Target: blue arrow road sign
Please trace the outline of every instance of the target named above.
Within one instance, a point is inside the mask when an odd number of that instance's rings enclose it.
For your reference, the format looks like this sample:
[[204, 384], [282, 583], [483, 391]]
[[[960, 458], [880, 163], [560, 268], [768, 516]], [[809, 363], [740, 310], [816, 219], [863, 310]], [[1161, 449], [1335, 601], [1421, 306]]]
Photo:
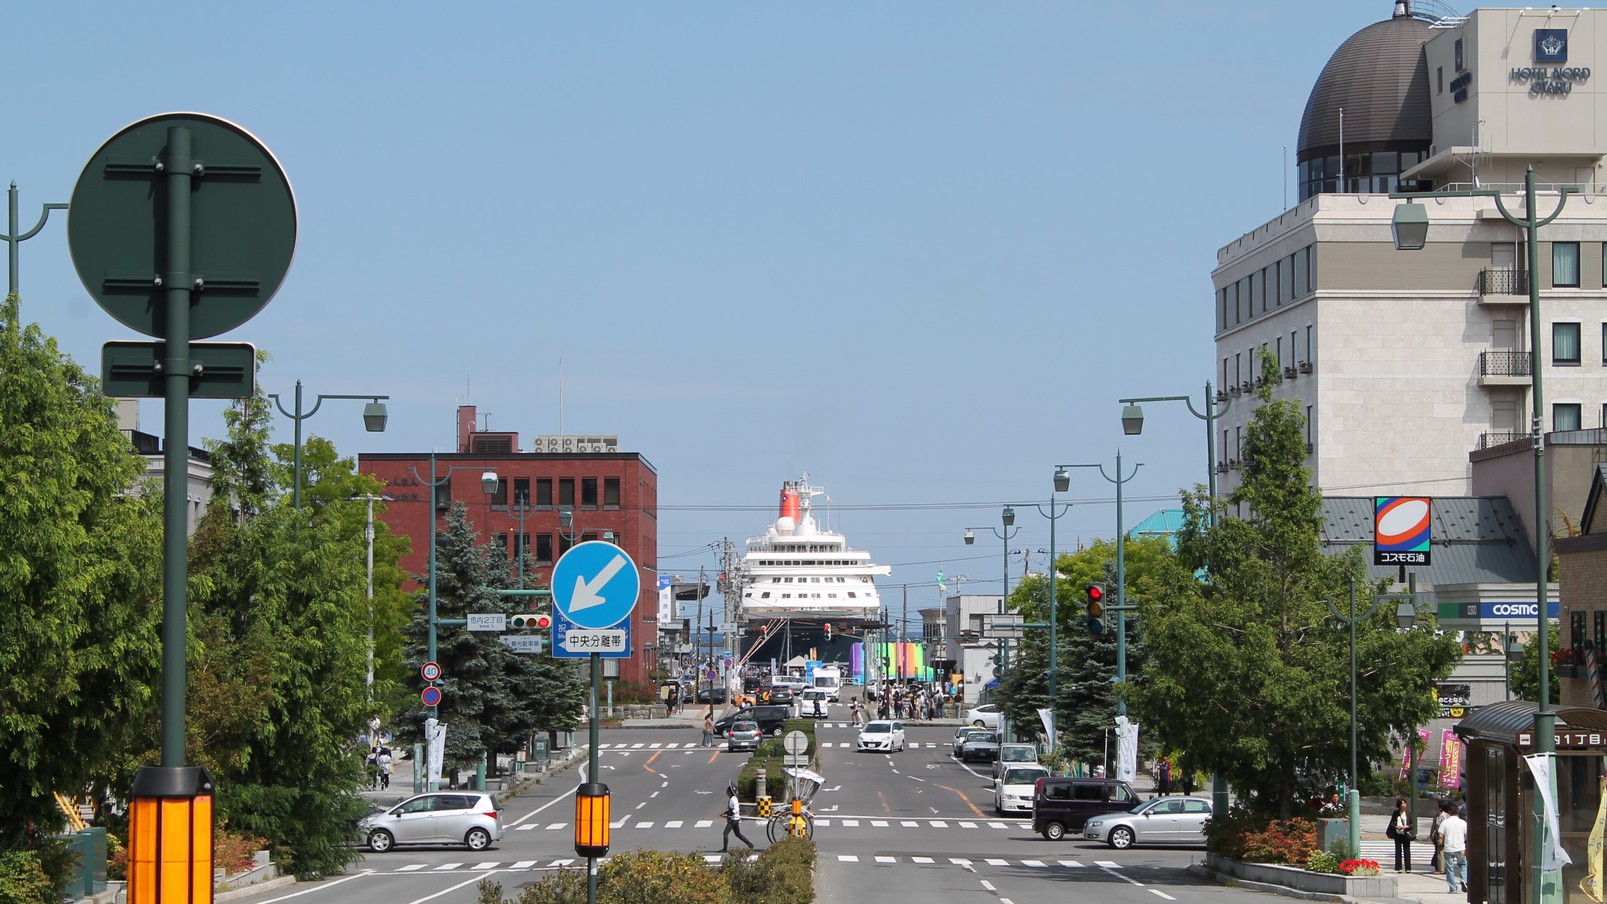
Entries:
[[636, 605], [640, 589], [640, 577], [634, 562], [619, 546], [603, 541], [586, 541], [573, 547], [561, 556], [552, 573], [553, 608], [568, 621], [581, 628], [601, 629], [614, 627], [628, 618]]

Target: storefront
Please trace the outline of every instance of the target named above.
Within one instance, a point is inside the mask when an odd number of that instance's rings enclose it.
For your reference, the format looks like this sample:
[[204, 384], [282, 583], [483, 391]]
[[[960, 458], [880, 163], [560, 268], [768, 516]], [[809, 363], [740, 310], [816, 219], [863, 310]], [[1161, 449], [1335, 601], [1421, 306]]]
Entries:
[[[1468, 901], [1496, 904], [1516, 904], [1530, 900], [1528, 869], [1537, 850], [1533, 777], [1521, 757], [1534, 753], [1534, 720], [1537, 708], [1534, 702], [1517, 700], [1485, 705], [1458, 723], [1455, 731], [1467, 746], [1465, 759], [1468, 829]], [[1562, 706], [1556, 709], [1556, 778], [1561, 840], [1573, 864], [1563, 869], [1559, 901], [1598, 904], [1603, 901], [1603, 830], [1607, 825], [1603, 784], [1607, 777], [1603, 764], [1607, 751], [1607, 710]]]

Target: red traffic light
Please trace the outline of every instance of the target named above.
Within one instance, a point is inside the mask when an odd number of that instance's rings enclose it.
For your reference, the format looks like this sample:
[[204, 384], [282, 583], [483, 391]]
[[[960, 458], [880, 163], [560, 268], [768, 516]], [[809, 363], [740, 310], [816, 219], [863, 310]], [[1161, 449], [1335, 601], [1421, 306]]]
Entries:
[[1104, 586], [1100, 584], [1092, 584], [1087, 586], [1086, 591], [1087, 597], [1090, 602], [1102, 602], [1106, 592]]
[[832, 634], [832, 626], [828, 623], [824, 623], [824, 636], [827, 641], [831, 640]]

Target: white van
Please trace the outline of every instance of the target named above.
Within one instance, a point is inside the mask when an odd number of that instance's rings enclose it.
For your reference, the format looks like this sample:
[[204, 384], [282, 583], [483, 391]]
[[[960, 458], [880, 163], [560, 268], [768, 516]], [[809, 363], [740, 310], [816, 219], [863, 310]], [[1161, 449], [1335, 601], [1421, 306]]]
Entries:
[[831, 702], [840, 702], [841, 678], [839, 669], [833, 668], [817, 668], [812, 679], [814, 688], [826, 692]]

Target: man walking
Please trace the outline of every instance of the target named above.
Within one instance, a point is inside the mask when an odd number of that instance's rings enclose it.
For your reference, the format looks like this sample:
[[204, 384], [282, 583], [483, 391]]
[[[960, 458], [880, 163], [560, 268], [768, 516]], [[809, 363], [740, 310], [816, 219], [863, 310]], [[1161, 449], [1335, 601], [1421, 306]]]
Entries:
[[1449, 892], [1467, 891], [1466, 880], [1467, 865], [1466, 860], [1466, 840], [1467, 824], [1458, 814], [1456, 805], [1447, 801], [1440, 804], [1446, 815], [1439, 825], [1439, 833], [1443, 848], [1444, 869]]
[[754, 850], [754, 845], [742, 833], [740, 829], [740, 804], [736, 783], [728, 783], [727, 790], [728, 806], [722, 815], [726, 817], [726, 824], [722, 838], [722, 846], [718, 851], [722, 853], [727, 852], [729, 847], [729, 838], [733, 834], [747, 846], [749, 850]]

